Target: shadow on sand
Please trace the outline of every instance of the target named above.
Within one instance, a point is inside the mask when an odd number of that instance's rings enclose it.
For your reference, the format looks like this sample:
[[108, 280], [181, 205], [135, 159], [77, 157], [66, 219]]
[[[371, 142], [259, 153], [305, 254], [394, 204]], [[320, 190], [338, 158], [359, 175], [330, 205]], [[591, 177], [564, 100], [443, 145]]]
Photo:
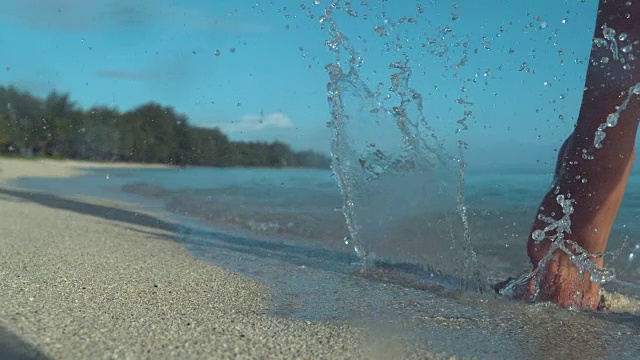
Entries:
[[14, 334], [5, 328], [0, 326], [0, 359], [7, 360], [47, 360], [52, 358], [45, 355], [32, 345], [24, 341]]

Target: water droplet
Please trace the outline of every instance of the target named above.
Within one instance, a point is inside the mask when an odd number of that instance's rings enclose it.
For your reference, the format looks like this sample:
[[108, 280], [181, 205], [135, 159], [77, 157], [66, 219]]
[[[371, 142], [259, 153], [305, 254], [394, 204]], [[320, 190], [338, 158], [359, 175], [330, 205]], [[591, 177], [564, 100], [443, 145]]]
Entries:
[[608, 58], [610, 57], [602, 57], [600, 60], [600, 62], [604, 64], [608, 63], [610, 59]]
[[388, 35], [388, 33], [384, 26], [378, 25], [379, 26], [374, 26], [374, 30], [379, 36], [383, 36]]
[[586, 184], [588, 180], [586, 179], [588, 178], [584, 178], [580, 181], [584, 184], [585, 182]]
[[606, 137], [606, 133], [600, 129], [598, 129], [595, 134], [594, 145], [596, 149], [601, 149], [602, 147], [602, 142], [605, 138]]
[[534, 241], [538, 241], [538, 242], [543, 240], [546, 238], [546, 234], [541, 230], [536, 230], [532, 232], [531, 236]]
[[612, 113], [608, 115], [606, 123], [607, 127], [613, 127], [617, 125], [619, 119], [619, 115], [616, 113]]
[[609, 40], [614, 39], [616, 32], [613, 28], [608, 27], [605, 25], [603, 29], [603, 34], [605, 38], [605, 39]]
[[631, 68], [630, 64], [625, 64], [623, 67], [623, 69], [627, 71], [631, 70]]
[[565, 24], [569, 21], [568, 20], [567, 18], [563, 18], [561, 22], [564, 24]]
[[611, 269], [606, 269], [604, 268], [600, 269], [594, 268], [596, 269], [590, 269], [591, 275], [591, 280], [592, 282], [603, 283], [613, 280], [615, 277], [615, 272]]
[[606, 40], [602, 38], [597, 38], [593, 39], [593, 44], [599, 47], [604, 47], [608, 44]]
[[214, 54], [215, 56], [219, 56], [221, 55], [221, 51], [219, 50], [215, 50]]
[[628, 38], [628, 34], [624, 32], [620, 34], [619, 33], [618, 40], [620, 41], [624, 41]]
[[621, 51], [624, 53], [629, 53], [633, 50], [633, 46], [630, 44], [627, 45], [623, 47], [622, 47]]

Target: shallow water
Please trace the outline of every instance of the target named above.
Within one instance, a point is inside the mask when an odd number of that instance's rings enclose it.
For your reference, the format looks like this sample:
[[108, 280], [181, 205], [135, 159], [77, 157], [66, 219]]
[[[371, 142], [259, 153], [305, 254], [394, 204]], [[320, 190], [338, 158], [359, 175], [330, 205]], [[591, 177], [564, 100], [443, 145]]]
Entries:
[[[525, 358], [557, 357], [626, 358], [637, 356], [640, 348], [640, 318], [632, 313], [587, 313], [565, 310], [546, 304], [528, 304], [501, 298], [490, 291], [481, 293], [459, 290], [459, 280], [417, 262], [396, 262], [380, 258], [368, 272], [361, 274], [359, 262], [350, 245], [343, 242], [347, 233], [342, 216], [335, 208], [341, 203], [338, 190], [328, 171], [244, 169], [196, 169], [132, 170], [117, 170], [97, 170], [90, 176], [67, 179], [22, 179], [15, 184], [35, 190], [54, 190], [57, 195], [98, 197], [125, 202], [178, 221], [182, 226], [176, 236], [194, 255], [262, 280], [273, 288], [274, 300], [270, 308], [270, 313], [312, 321], [345, 321], [367, 327], [383, 334], [405, 337], [432, 350], [484, 358], [508, 358], [517, 352]], [[483, 275], [489, 284], [516, 275], [528, 267], [524, 244], [538, 198], [549, 180], [550, 174], [487, 174], [469, 174], [467, 182], [471, 224]], [[428, 252], [427, 243], [416, 240], [410, 249], [396, 249], [397, 259], [408, 259], [402, 254]], [[633, 218], [635, 196], [631, 192], [620, 213]], [[234, 213], [235, 221], [205, 215], [224, 211]], [[282, 225], [285, 220], [309, 231], [305, 233]], [[638, 231], [634, 226], [617, 227], [632, 235]], [[624, 272], [627, 277], [637, 282], [637, 270]], [[279, 226], [255, 228], [257, 220]]]
[[[166, 211], [171, 214], [221, 228], [241, 230], [253, 236], [267, 236], [291, 241], [302, 240], [318, 247], [353, 253], [341, 209], [342, 200], [338, 188], [329, 171], [311, 170], [219, 169], [116, 170], [94, 170], [93, 175], [66, 179], [23, 179], [16, 183], [22, 187], [49, 191], [70, 196], [93, 196], [127, 202], [152, 211]], [[483, 276], [487, 283], [494, 283], [518, 274], [529, 266], [524, 244], [541, 197], [551, 180], [551, 173], [515, 172], [472, 172], [467, 174], [466, 189], [469, 219], [475, 248]], [[448, 248], [448, 234], [431, 232], [428, 239], [415, 235], [413, 228], [420, 228], [424, 224], [439, 224], [444, 216], [439, 208], [425, 210], [414, 217], [403, 219], [403, 225], [387, 229], [389, 240], [380, 245], [383, 260], [411, 263], [446, 272], [428, 257], [421, 255], [434, 251], [434, 247]], [[640, 225], [636, 220], [640, 214], [640, 176], [633, 176], [617, 222], [611, 237], [608, 257], [620, 278], [626, 282], [640, 283], [640, 262], [637, 257], [630, 258], [640, 237]], [[633, 286], [628, 290], [635, 296]]]

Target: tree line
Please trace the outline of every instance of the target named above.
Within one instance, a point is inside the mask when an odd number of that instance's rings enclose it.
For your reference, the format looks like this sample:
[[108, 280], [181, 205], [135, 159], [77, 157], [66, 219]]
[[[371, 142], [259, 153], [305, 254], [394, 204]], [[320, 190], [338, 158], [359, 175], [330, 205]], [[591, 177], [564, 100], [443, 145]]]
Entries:
[[214, 129], [192, 126], [185, 115], [176, 113], [173, 108], [154, 103], [147, 103], [124, 113], [107, 106], [96, 106], [84, 111], [70, 100], [69, 94], [63, 94], [53, 91], [46, 98], [42, 99], [12, 87], [0, 87], [0, 154], [9, 154], [25, 156], [40, 156], [95, 161], [112, 161], [154, 163], [197, 166], [292, 167], [328, 168], [331, 161], [328, 157], [313, 151], [293, 151], [290, 146], [282, 142], [245, 142], [231, 141], [218, 127]]

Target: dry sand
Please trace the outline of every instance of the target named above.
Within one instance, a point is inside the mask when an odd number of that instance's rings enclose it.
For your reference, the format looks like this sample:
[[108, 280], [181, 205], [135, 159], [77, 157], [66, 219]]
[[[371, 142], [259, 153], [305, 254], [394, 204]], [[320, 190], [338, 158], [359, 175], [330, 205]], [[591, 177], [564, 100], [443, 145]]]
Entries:
[[[270, 295], [260, 283], [190, 256], [181, 245], [173, 241], [168, 231], [51, 208], [5, 194], [0, 196], [0, 358], [99, 359], [103, 358], [134, 359], [249, 359], [434, 358], [438, 357], [395, 338], [376, 338], [365, 330], [335, 323], [311, 323], [266, 315], [265, 311]], [[0, 188], [6, 186], [6, 181], [19, 176], [68, 176], [80, 174], [81, 168], [112, 165], [40, 160], [34, 161], [0, 159]]]
[[23, 177], [47, 177], [52, 178], [78, 176], [87, 172], [83, 169], [108, 168], [169, 168], [170, 166], [158, 164], [141, 164], [106, 162], [104, 163], [67, 160], [30, 159], [8, 158], [0, 158], [0, 183], [5, 183], [13, 179]]

